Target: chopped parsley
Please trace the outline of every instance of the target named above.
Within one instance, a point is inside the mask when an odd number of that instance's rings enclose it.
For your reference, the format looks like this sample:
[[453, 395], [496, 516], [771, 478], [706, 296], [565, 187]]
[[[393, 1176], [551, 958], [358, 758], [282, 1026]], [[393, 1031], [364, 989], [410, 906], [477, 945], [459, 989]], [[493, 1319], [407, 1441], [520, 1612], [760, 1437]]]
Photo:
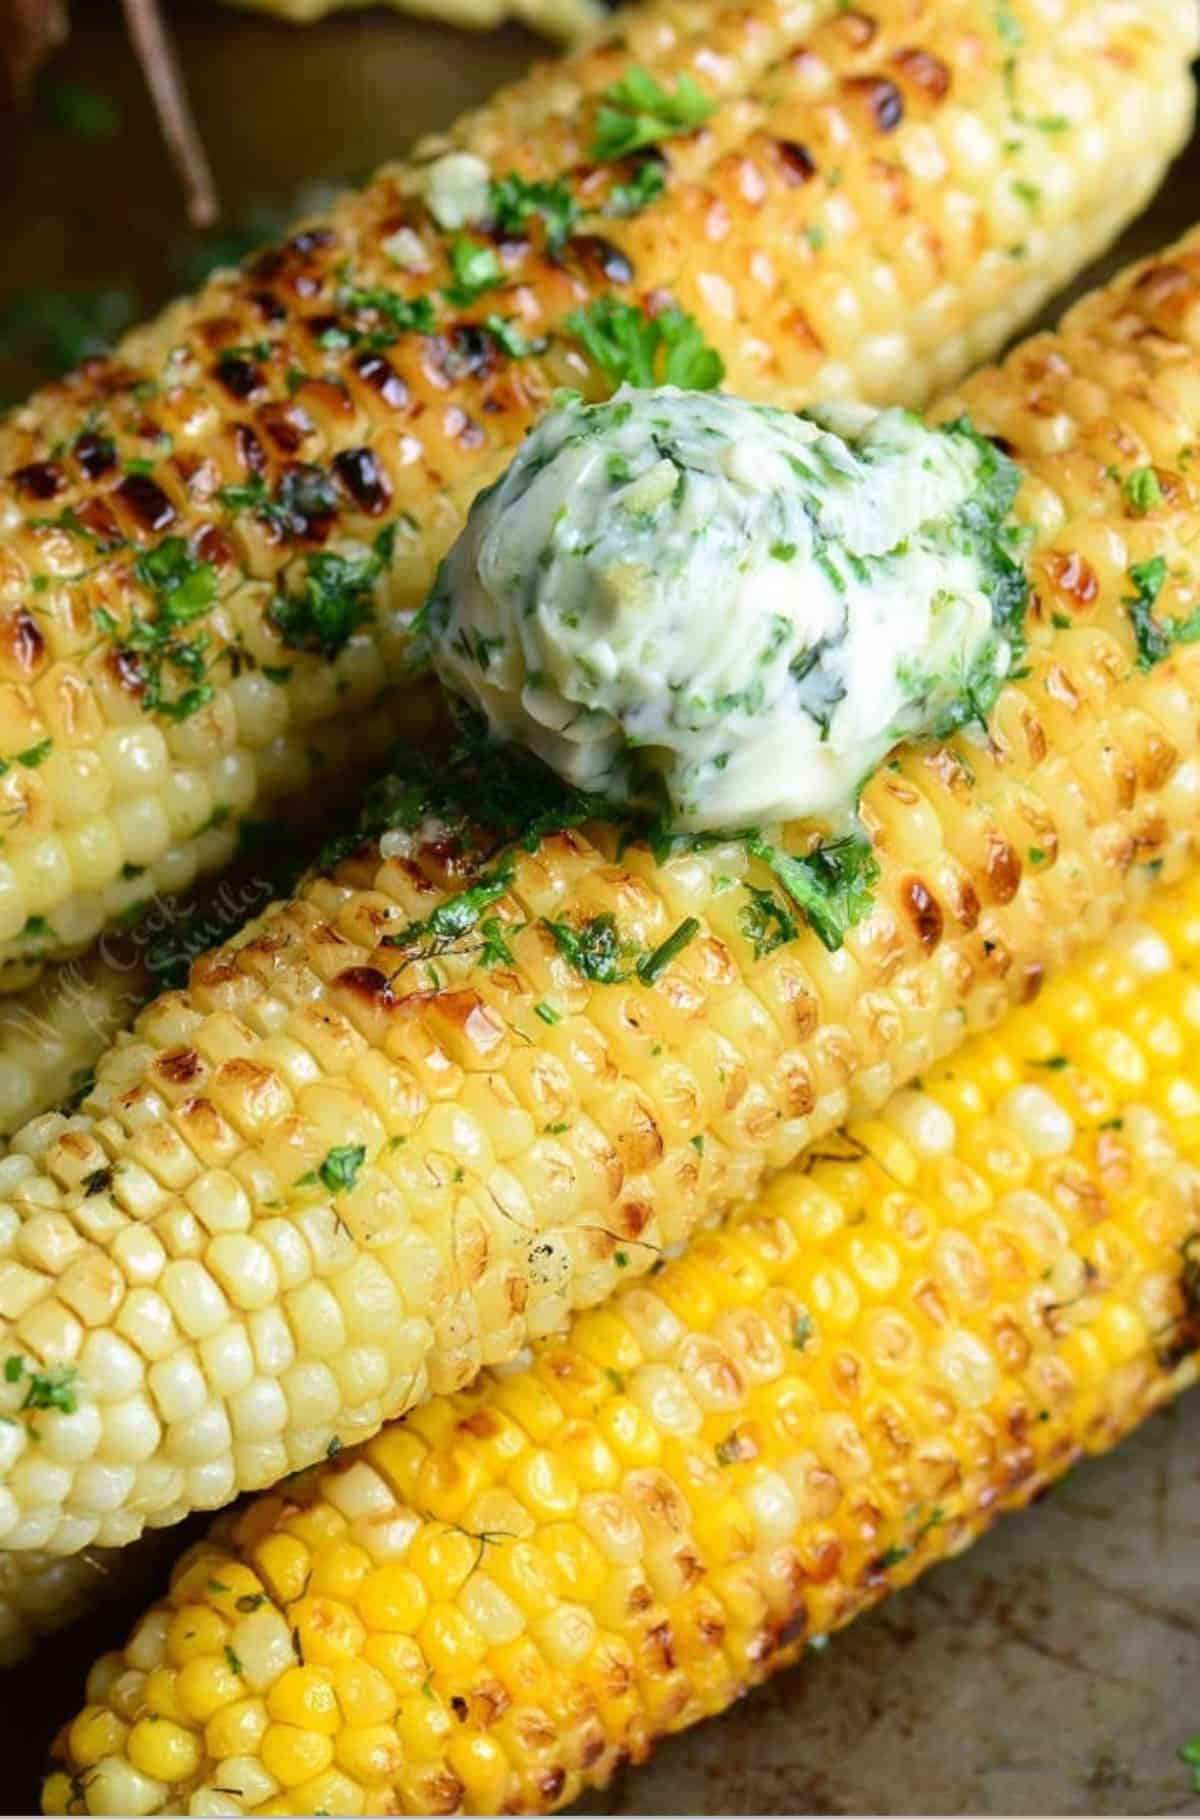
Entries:
[[747, 840], [748, 851], [768, 865], [792, 900], [799, 906], [822, 945], [831, 952], [840, 949], [848, 932], [869, 912], [879, 868], [869, 842], [860, 835], [849, 835], [826, 842], [802, 857], [794, 857], [755, 834]]
[[631, 946], [622, 942], [612, 913], [602, 913], [592, 917], [578, 929], [563, 921], [543, 919], [543, 925], [552, 936], [559, 950], [577, 974], [593, 983], [618, 984], [630, 979], [634, 971]]
[[658, 157], [648, 157], [639, 162], [629, 182], [613, 184], [605, 206], [605, 214], [619, 218], [628, 218], [638, 215], [662, 196], [666, 187], [665, 167]]
[[726, 371], [722, 355], [705, 343], [702, 330], [694, 318], [674, 305], [651, 317], [634, 305], [604, 294], [585, 309], [572, 312], [565, 320], [565, 329], [615, 385], [625, 383], [644, 388], [667, 384], [690, 390], [710, 390], [719, 385]]
[[679, 75], [673, 94], [643, 69], [634, 67], [622, 79], [604, 92], [595, 120], [591, 154], [597, 162], [608, 162], [678, 134], [690, 132], [704, 124], [715, 110], [716, 103], [706, 95], [694, 78], [685, 72]]
[[796, 1318], [793, 1329], [792, 1340], [793, 1349], [805, 1351], [813, 1336], [814, 1326], [811, 1315], [806, 1311], [802, 1311]]
[[530, 222], [536, 218], [544, 223], [548, 251], [557, 253], [574, 230], [579, 212], [568, 185], [561, 179], [550, 182], [528, 182], [515, 173], [510, 173], [491, 183], [489, 195], [489, 216], [500, 234], [507, 237], [521, 236]]
[[[440, 949], [427, 945], [456, 941], [476, 928], [483, 914], [510, 890], [514, 879], [515, 862], [512, 855], [506, 855], [493, 871], [439, 905], [428, 917], [384, 938], [383, 946], [405, 949], [422, 948], [420, 958], [427, 959]], [[493, 941], [498, 941], [504, 957], [511, 961], [511, 955], [499, 934], [499, 919], [492, 918], [488, 921], [494, 925]]]
[[[139, 680], [143, 710], [181, 723], [213, 699], [214, 689], [206, 680], [208, 636], [204, 632], [185, 639], [182, 630], [209, 610], [216, 600], [217, 573], [211, 564], [194, 557], [183, 537], [173, 536], [138, 556], [134, 564], [135, 579], [153, 596], [156, 612], [152, 619], [136, 614], [125, 631], [105, 607], [95, 610], [97, 629], [113, 639], [116, 649]], [[188, 686], [177, 689], [167, 682], [170, 670]]]
[[32, 1366], [20, 1355], [10, 1355], [4, 1363], [4, 1380], [10, 1384], [25, 1384], [25, 1394], [19, 1409], [37, 1411], [54, 1410], [70, 1415], [79, 1407], [78, 1370], [70, 1365], [51, 1366], [41, 1369]]
[[[376, 348], [393, 344], [400, 334], [412, 332], [429, 334], [434, 326], [434, 305], [428, 296], [405, 297], [384, 287], [364, 288], [349, 282], [349, 266], [343, 266], [339, 275], [342, 281], [337, 297], [338, 308], [344, 313], [353, 317], [365, 316], [376, 319], [379, 326], [369, 332], [358, 329], [332, 331], [342, 338], [332, 346], [350, 346], [365, 338], [368, 345]], [[301, 373], [300, 384], [307, 377]]]
[[388, 526], [376, 537], [371, 554], [353, 558], [328, 551], [311, 552], [306, 555], [304, 585], [296, 592], [277, 591], [267, 613], [289, 648], [335, 658], [358, 629], [373, 618], [375, 584], [391, 558], [394, 531]]
[[318, 1168], [298, 1178], [297, 1186], [323, 1186], [331, 1195], [346, 1192], [354, 1188], [361, 1168], [366, 1158], [366, 1147], [362, 1145], [346, 1145], [332, 1147]]
[[14, 763], [28, 769], [38, 769], [50, 755], [53, 748], [53, 739], [49, 737], [19, 753], [9, 760], [0, 759], [0, 776], [5, 775]]
[[1154, 608], [1167, 578], [1167, 564], [1163, 557], [1157, 556], [1142, 563], [1131, 566], [1127, 573], [1137, 593], [1123, 599], [1134, 631], [1138, 669], [1147, 671], [1166, 658], [1175, 645], [1195, 642], [1200, 636], [1200, 607], [1183, 618], [1160, 619], [1155, 616]]
[[458, 306], [468, 306], [484, 293], [501, 285], [505, 278], [497, 252], [493, 246], [461, 235], [452, 245], [449, 256], [454, 282], [443, 291], [447, 300]]
[[1163, 503], [1164, 495], [1154, 467], [1144, 466], [1132, 470], [1125, 476], [1122, 489], [1125, 500], [1131, 511], [1138, 516], [1145, 516]]
[[759, 960], [770, 954], [783, 944], [796, 938], [798, 934], [798, 925], [786, 906], [775, 893], [767, 889], [747, 884], [749, 900], [739, 911], [739, 928], [753, 947], [755, 959]]

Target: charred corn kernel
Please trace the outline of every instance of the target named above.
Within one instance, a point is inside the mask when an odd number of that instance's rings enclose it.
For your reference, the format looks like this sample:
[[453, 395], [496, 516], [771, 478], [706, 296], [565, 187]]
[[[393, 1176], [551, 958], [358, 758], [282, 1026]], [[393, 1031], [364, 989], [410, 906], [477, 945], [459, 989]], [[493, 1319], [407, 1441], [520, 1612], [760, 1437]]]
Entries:
[[[908, 0], [875, 0], [867, 38], [847, 27], [834, 0], [684, 8], [663, 0], [613, 38], [504, 93], [437, 141], [483, 173], [476, 229], [495, 228], [489, 176], [551, 186], [569, 213], [566, 242], [531, 205], [484, 292], [464, 305], [454, 266], [477, 240], [444, 226], [429, 182], [430, 145], [236, 273], [227, 272], [12, 417], [0, 441], [7, 596], [0, 664], [0, 806], [5, 828], [0, 887], [0, 968], [26, 968], [92, 938], [130, 903], [229, 859], [240, 823], [286, 794], [305, 794], [315, 752], [323, 781], [344, 772], [358, 747], [426, 727], [438, 711], [429, 686], [407, 684], [410, 622], [471, 495], [494, 474], [559, 383], [609, 389], [616, 375], [593, 368], [568, 319], [600, 298], [673, 300], [723, 359], [732, 390], [758, 396], [918, 402], [998, 344], [1141, 207], [1188, 128], [1195, 21], [1188, 0], [1064, 0], [1051, 17], [1033, 0], [1013, 0], [1012, 31], [984, 30], [962, 0], [937, 0], [915, 25]], [[665, 140], [659, 192], [631, 214], [613, 190], [633, 169], [605, 154], [606, 95], [634, 69], [671, 88], [686, 75], [713, 104], [701, 130]], [[1053, 170], [1035, 120], [1055, 110]], [[881, 238], [874, 224], [899, 219], [906, 231]]]
[[[207, 1787], [237, 1786], [219, 1755], [204, 1656], [171, 1673], [175, 1721], [142, 1718], [198, 1595], [221, 1627], [230, 1586], [248, 1556], [304, 1522], [321, 1583], [355, 1579], [355, 1608], [307, 1593], [269, 1608], [300, 1651], [261, 1685], [263, 1729], [246, 1751], [265, 1775], [256, 1811], [543, 1811], [572, 1801], [663, 1735], [718, 1710], [800, 1651], [1045, 1489], [1080, 1453], [1102, 1451], [1200, 1374], [1200, 1178], [1189, 1124], [1149, 1110], [1144, 1094], [1177, 1068], [1200, 1069], [1200, 1025], [1183, 1025], [1183, 1054], [1164, 1057], [1146, 1036], [1200, 977], [1200, 946], [1171, 940], [1200, 904], [1200, 875], [1148, 904], [1143, 938], [1106, 949], [1106, 993], [1125, 992], [1148, 1013], [1131, 1041], [1146, 1070], [1122, 1069], [1104, 1121], [1083, 1123], [1072, 1081], [1092, 1030], [1076, 1018], [1070, 987], [1098, 964], [1086, 954], [1039, 1011], [1060, 1067], [1028, 1053], [1031, 1024], [1020, 1016], [925, 1072], [922, 1086], [879, 1115], [914, 1158], [908, 1185], [898, 1188], [880, 1144], [826, 1143], [647, 1284], [626, 1287], [598, 1320], [582, 1316], [586, 1355], [569, 1335], [537, 1347], [529, 1369], [537, 1394], [514, 1394], [521, 1377], [493, 1375], [424, 1407], [422, 1472], [498, 1421], [527, 1428], [525, 1450], [492, 1459], [502, 1513], [521, 1467], [588, 1422], [577, 1413], [597, 1375], [606, 1385], [597, 1412], [632, 1407], [613, 1361], [656, 1372], [694, 1385], [693, 1414], [681, 1421], [679, 1393], [649, 1395], [636, 1418], [659, 1438], [655, 1458], [623, 1461], [616, 1483], [597, 1486], [589, 1448], [562, 1450], [552, 1496], [527, 1502], [528, 1530], [469, 1529], [419, 1510], [378, 1470], [395, 1430], [291, 1481], [287, 1494], [226, 1514], [119, 1656], [90, 1677], [87, 1708], [60, 1733], [45, 1802], [50, 1811], [106, 1812], [115, 1791], [178, 1812]], [[980, 1120], [994, 1145], [1032, 1131], [1021, 1185], [959, 1192], [960, 1153]], [[372, 1524], [401, 1526], [404, 1553], [357, 1577], [357, 1546], [336, 1517], [369, 1509]], [[168, 1778], [163, 1765], [181, 1730], [194, 1741], [189, 1771]], [[861, 1283], [856, 1297], [812, 1291], [832, 1280]], [[971, 1122], [947, 1111], [970, 1102]]]
[[[865, 787], [861, 814], [879, 842], [874, 906], [833, 962], [810, 929], [758, 956], [719, 884], [731, 859], [718, 848], [666, 858], [599, 827], [512, 850], [512, 889], [494, 907], [512, 929], [512, 967], [488, 969], [476, 951], [438, 955], [439, 989], [383, 943], [388, 921], [427, 914], [464, 876], [429, 830], [388, 830], [194, 967], [189, 991], [157, 1001], [102, 1062], [80, 1114], [27, 1126], [0, 1167], [0, 1354], [67, 1370], [72, 1411], [25, 1407], [32, 1379], [0, 1385], [0, 1411], [15, 1419], [0, 1445], [0, 1543], [62, 1551], [132, 1535], [147, 1516], [215, 1503], [362, 1439], [414, 1402], [413, 1420], [366, 1457], [380, 1485], [460, 1530], [504, 1453], [503, 1487], [532, 1523], [570, 1518], [583, 1477], [562, 1449], [566, 1420], [595, 1427], [620, 1466], [638, 1434], [685, 1448], [733, 1386], [722, 1344], [677, 1352], [683, 1325], [712, 1327], [766, 1278], [741, 1242], [718, 1268], [704, 1242], [646, 1288], [630, 1317], [631, 1346], [601, 1368], [604, 1323], [574, 1359], [550, 1346], [497, 1390], [500, 1430], [427, 1394], [455, 1387], [641, 1273], [854, 1111], [843, 1202], [811, 1184], [787, 1224], [800, 1250], [793, 1286], [813, 1320], [841, 1345], [892, 1292], [882, 1251], [831, 1242], [861, 1217], [873, 1168], [902, 1196], [921, 1141], [958, 1169], [959, 1206], [1028, 1190], [1110, 1104], [1133, 1092], [1155, 1109], [1174, 1104], [1158, 1048], [1120, 1009], [1158, 1009], [1161, 953], [1141, 936], [1078, 976], [1095, 1017], [1070, 1024], [1071, 1065], [1052, 1053], [1053, 996], [1022, 1025], [1036, 1068], [993, 1038], [980, 1051], [973, 1094], [944, 1081], [906, 1136], [877, 1107], [976, 1023], [984, 1026], [1116, 921], [1185, 864], [1200, 825], [1195, 732], [1200, 653], [1186, 642], [1145, 671], [1137, 666], [1129, 578], [1164, 548], [1164, 610], [1173, 623], [1190, 610], [1195, 506], [1185, 479], [1157, 513], [1131, 520], [1107, 450], [1116, 425], [1166, 472], [1200, 427], [1200, 237], [1076, 308], [1059, 336], [1035, 341], [963, 394], [979, 423], [1018, 449], [1032, 578], [1049, 591], [1064, 551], [1090, 567], [1067, 627], [1030, 617], [1028, 664], [996, 701], [987, 752], [964, 740], [902, 747]], [[547, 910], [635, 916], [648, 941], [667, 940], [685, 903], [700, 927], [663, 979], [613, 985], [576, 978], [538, 920]], [[1052, 449], [1028, 400], [1032, 375], [1068, 421]], [[1054, 864], [1029, 865], [1022, 821], [1057, 830]], [[644, 1065], [612, 1037], [613, 999], [647, 1040]], [[645, 1418], [618, 1434], [603, 1413], [616, 1390]], [[550, 979], [566, 1010], [559, 1025], [538, 1020]], [[931, 1280], [923, 1318], [940, 1322], [947, 1291]], [[987, 1388], [962, 1347], [944, 1365]], [[905, 831], [915, 825], [923, 861], [913, 873]], [[695, 1114], [672, 1111], [684, 1075]], [[654, 1071], [669, 1061], [676, 1086], [663, 1094]], [[721, 1033], [721, 1049], [696, 1043], [698, 1028]], [[598, 1490], [611, 1469], [593, 1448]]]

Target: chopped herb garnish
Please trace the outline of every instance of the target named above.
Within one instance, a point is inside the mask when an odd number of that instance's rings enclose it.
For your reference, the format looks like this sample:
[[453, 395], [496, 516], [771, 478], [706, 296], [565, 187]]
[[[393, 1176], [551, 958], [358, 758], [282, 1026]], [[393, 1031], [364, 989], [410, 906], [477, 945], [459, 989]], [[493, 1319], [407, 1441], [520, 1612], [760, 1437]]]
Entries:
[[797, 1316], [793, 1327], [792, 1344], [796, 1350], [805, 1351], [812, 1337], [814, 1329], [812, 1317], [806, 1310]]
[[4, 1363], [4, 1380], [11, 1384], [25, 1383], [25, 1394], [19, 1409], [37, 1411], [54, 1410], [70, 1415], [79, 1407], [77, 1369], [69, 1365], [49, 1366], [41, 1370], [31, 1365], [20, 1355], [10, 1355]]
[[597, 162], [610, 161], [679, 134], [694, 131], [708, 120], [717, 106], [688, 72], [681, 73], [672, 94], [643, 69], [634, 67], [624, 78], [604, 92], [595, 120], [591, 154]]
[[455, 241], [450, 250], [450, 262], [455, 282], [444, 290], [446, 299], [457, 306], [468, 306], [484, 293], [496, 288], [504, 282], [504, 275], [497, 252], [492, 245], [463, 236]]
[[[188, 638], [179, 636], [183, 628], [207, 612], [216, 600], [216, 573], [212, 565], [195, 557], [182, 537], [175, 536], [140, 554], [134, 564], [135, 578], [153, 596], [157, 613], [150, 619], [136, 614], [125, 631], [104, 607], [95, 612], [97, 627], [111, 639], [140, 681], [142, 709], [179, 722], [188, 718], [213, 699], [214, 689], [204, 680], [206, 668], [207, 633]], [[169, 667], [192, 685], [175, 694], [169, 694], [166, 672]]]
[[1167, 577], [1167, 566], [1164, 557], [1158, 556], [1133, 566], [1127, 571], [1137, 593], [1123, 599], [1134, 631], [1137, 654], [1137, 667], [1145, 672], [1167, 657], [1175, 645], [1195, 642], [1200, 636], [1200, 607], [1184, 618], [1157, 619], [1153, 611]]
[[0, 759], [0, 776], [4, 776], [14, 762], [28, 769], [38, 769], [50, 755], [53, 749], [53, 739], [48, 737], [35, 745], [17, 754], [10, 760]]
[[604, 213], [620, 218], [635, 217], [661, 197], [665, 190], [666, 180], [664, 165], [659, 157], [647, 157], [640, 162], [629, 182], [615, 184], [609, 193]]
[[570, 313], [564, 325], [592, 361], [616, 384], [625, 383], [644, 388], [667, 384], [690, 390], [709, 390], [720, 384], [726, 370], [721, 355], [705, 343], [702, 330], [694, 318], [673, 305], [654, 316], [606, 294], [584, 309]]
[[1164, 496], [1155, 469], [1147, 466], [1134, 469], [1126, 475], [1123, 484], [1123, 494], [1130, 509], [1138, 516], [1145, 516], [1161, 504]]
[[629, 980], [634, 970], [629, 945], [622, 942], [612, 913], [600, 913], [577, 929], [566, 922], [543, 919], [543, 924], [572, 968], [584, 978], [594, 983], [615, 984]]
[[637, 963], [637, 973], [644, 984], [653, 984], [686, 947], [693, 941], [700, 928], [699, 920], [689, 916], [653, 951]]
[[500, 235], [507, 237], [522, 236], [531, 219], [539, 218], [544, 222], [547, 246], [552, 253], [559, 251], [576, 226], [578, 210], [568, 185], [561, 179], [551, 182], [528, 182], [515, 173], [510, 173], [491, 184], [489, 195], [489, 214]]
[[351, 1190], [355, 1186], [359, 1172], [366, 1158], [366, 1148], [363, 1144], [332, 1147], [318, 1169], [306, 1173], [298, 1179], [297, 1186], [323, 1185], [331, 1195]]
[[534, 1008], [535, 1014], [547, 1025], [555, 1025], [562, 1021], [562, 1014], [545, 1002], [540, 1002]]
[[241, 1660], [231, 1645], [226, 1644], [224, 1650], [225, 1658], [233, 1673], [240, 1676], [243, 1672]]
[[753, 946], [756, 961], [773, 952], [785, 942], [795, 939], [798, 933], [798, 925], [786, 906], [773, 891], [753, 885], [746, 886], [750, 901], [739, 911], [739, 928]]
[[849, 835], [827, 842], [802, 857], [792, 856], [755, 835], [747, 841], [748, 851], [768, 865], [793, 901], [802, 909], [809, 923], [824, 946], [832, 952], [842, 947], [846, 934], [868, 913], [879, 868], [869, 842], [861, 836]]
[[371, 621], [374, 611], [374, 587], [391, 556], [392, 534], [390, 526], [377, 537], [370, 556], [350, 557], [328, 551], [310, 552], [305, 557], [305, 580], [298, 592], [277, 592], [267, 611], [288, 647], [335, 658], [359, 627]]

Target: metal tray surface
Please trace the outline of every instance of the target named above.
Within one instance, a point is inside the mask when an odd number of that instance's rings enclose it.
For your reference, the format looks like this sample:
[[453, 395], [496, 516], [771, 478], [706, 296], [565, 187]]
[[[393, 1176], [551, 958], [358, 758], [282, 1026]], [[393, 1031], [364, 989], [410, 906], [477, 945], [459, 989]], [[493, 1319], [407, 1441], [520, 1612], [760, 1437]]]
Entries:
[[[966, 1556], [939, 1568], [724, 1716], [673, 1740], [578, 1811], [595, 1814], [1200, 1814], [1200, 1800], [1178, 1750], [1200, 1732], [1200, 1396], [1160, 1415], [1109, 1459], [1081, 1465], [1030, 1513], [1010, 1518]], [[194, 99], [222, 193], [229, 249], [369, 171], [524, 69], [541, 47], [517, 29], [476, 38], [381, 11], [347, 15], [301, 30], [215, 8], [209, 0], [182, 0], [172, 10]], [[73, 39], [52, 73], [110, 97], [120, 115], [117, 131], [91, 142], [42, 123], [0, 123], [0, 190], [7, 227], [0, 295], [0, 393], [14, 397], [40, 376], [40, 354], [11, 323], [46, 292], [67, 290], [113, 314], [145, 314], [185, 285], [214, 239], [188, 234], [178, 194], [124, 40], [116, 0], [76, 6]], [[87, 1664], [120, 1639], [149, 1589], [43, 1646], [30, 1665], [0, 1677], [0, 1812], [31, 1811], [53, 1729], [80, 1703]], [[1156, 201], [1101, 269], [1161, 245], [1200, 216], [1200, 136]]]

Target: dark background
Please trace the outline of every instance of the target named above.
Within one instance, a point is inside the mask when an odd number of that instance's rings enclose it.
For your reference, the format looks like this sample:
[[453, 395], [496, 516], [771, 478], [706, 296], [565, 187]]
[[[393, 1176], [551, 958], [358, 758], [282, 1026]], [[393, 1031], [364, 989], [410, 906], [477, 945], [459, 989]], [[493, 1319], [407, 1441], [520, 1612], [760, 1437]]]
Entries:
[[[649, 1766], [627, 1775], [591, 1811], [762, 1814], [785, 1812], [1200, 1814], [1179, 1747], [1200, 1733], [1200, 1404], [1194, 1399], [1153, 1422], [1112, 1459], [1078, 1469], [1040, 1506], [832, 1641], [829, 1650], [719, 1719], [667, 1745]], [[364, 179], [374, 166], [523, 70], [541, 47], [517, 29], [476, 38], [382, 11], [343, 15], [309, 28], [286, 27], [201, 0], [170, 5], [195, 106], [226, 209], [221, 227], [202, 237], [191, 232], [114, 3], [76, 0], [71, 45], [52, 62], [30, 121], [0, 123], [0, 197], [4, 233], [0, 291], [0, 397], [10, 400], [92, 342], [148, 311], [338, 187]], [[43, 1647], [32, 1663], [0, 1679], [0, 1811], [30, 1811], [54, 1728], [80, 1705], [86, 1664], [119, 1640], [155, 1577], [126, 1601]], [[1153, 206], [1106, 265], [1162, 244], [1200, 216], [1200, 138]]]

